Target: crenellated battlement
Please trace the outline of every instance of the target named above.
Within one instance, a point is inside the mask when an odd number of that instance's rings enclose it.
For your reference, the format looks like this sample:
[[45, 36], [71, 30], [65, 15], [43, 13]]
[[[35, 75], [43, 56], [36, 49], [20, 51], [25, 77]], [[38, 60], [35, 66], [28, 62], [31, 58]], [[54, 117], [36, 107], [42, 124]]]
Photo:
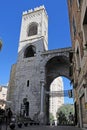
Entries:
[[24, 10], [23, 15], [29, 14], [27, 13], [33, 13], [31, 12], [36, 11], [44, 9], [47, 16], [47, 13], [45, 9], [44, 5], [41, 6], [37, 7], [33, 9], [27, 10], [29, 11], [25, 11]]

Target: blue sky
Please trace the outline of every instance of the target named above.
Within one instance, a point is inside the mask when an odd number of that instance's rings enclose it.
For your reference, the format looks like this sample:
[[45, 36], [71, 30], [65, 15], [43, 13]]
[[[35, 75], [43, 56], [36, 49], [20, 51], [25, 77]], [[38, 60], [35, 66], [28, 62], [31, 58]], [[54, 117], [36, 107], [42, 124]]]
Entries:
[[69, 47], [71, 46], [70, 31], [69, 26], [68, 9], [67, 4], [67, 0], [13, 0], [1, 0], [0, 3], [0, 37], [3, 41], [3, 47], [0, 53], [0, 83], [1, 85], [5, 85], [8, 83], [10, 76], [10, 72], [12, 64], [16, 63], [17, 59], [17, 54], [19, 41], [21, 22], [22, 16], [22, 12], [30, 9], [34, 9], [36, 7], [40, 7], [38, 6], [44, 5], [46, 9], [48, 16], [48, 21], [49, 19], [48, 26], [48, 46], [49, 50], [56, 49], [60, 48]]
[[[72, 89], [72, 85], [70, 85], [70, 80], [65, 77], [61, 77], [63, 78], [64, 86], [64, 90], [71, 90]], [[69, 98], [68, 96], [66, 97], [64, 97], [64, 103], [66, 104], [71, 103], [69, 104], [73, 104], [74, 101], [73, 98]]]

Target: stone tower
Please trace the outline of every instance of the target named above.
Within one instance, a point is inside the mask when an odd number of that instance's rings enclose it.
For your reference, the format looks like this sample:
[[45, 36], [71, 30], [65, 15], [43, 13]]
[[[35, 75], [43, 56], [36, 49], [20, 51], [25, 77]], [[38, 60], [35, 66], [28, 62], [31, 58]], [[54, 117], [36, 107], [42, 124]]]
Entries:
[[16, 64], [13, 65], [11, 70], [10, 77], [10, 82], [9, 80], [7, 99], [9, 101], [11, 101], [11, 108], [17, 115], [21, 113], [22, 114], [28, 116], [33, 119], [34, 117], [34, 120], [38, 118], [39, 118], [41, 124], [45, 122], [46, 125], [49, 121], [49, 99], [50, 95], [49, 91], [50, 85], [54, 79], [60, 76], [61, 75], [68, 77], [70, 79], [69, 71], [70, 65], [69, 58], [69, 54], [72, 50], [72, 48], [65, 48], [52, 50], [48, 50], [48, 17], [45, 9], [43, 5], [39, 7], [28, 11], [23, 13], [22, 20], [20, 35], [18, 51], [18, 58]]
[[[14, 97], [15, 95], [14, 102], [14, 106], [13, 108], [16, 113], [20, 113], [20, 111], [23, 115], [23, 110], [25, 107], [26, 111], [26, 115], [31, 117], [32, 118], [39, 113], [40, 113], [40, 104], [41, 97], [40, 93], [42, 78], [40, 69], [41, 67], [41, 63], [42, 59], [41, 55], [43, 51], [44, 52], [48, 50], [48, 17], [45, 9], [44, 6], [39, 6], [41, 7], [34, 8], [34, 10], [30, 10], [25, 12], [23, 12], [22, 21], [21, 27], [19, 44], [18, 51], [18, 58], [16, 66], [15, 79], [15, 88]], [[43, 78], [44, 80], [44, 77]]]

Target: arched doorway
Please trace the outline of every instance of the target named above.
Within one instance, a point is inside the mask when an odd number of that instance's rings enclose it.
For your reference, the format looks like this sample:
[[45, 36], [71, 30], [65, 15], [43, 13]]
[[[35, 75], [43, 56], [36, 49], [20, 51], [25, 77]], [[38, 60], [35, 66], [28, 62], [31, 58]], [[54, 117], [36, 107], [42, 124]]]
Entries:
[[29, 114], [29, 100], [28, 102], [27, 98], [23, 98], [23, 102], [21, 103], [20, 114], [20, 115], [24, 117], [27, 116], [28, 118]]

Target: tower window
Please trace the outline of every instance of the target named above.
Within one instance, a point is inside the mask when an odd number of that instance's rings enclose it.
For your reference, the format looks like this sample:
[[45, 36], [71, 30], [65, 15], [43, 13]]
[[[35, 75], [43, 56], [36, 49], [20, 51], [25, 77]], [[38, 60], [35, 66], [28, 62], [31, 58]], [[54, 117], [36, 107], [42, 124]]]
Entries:
[[72, 1], [74, 0], [70, 0], [70, 6], [72, 6]]
[[33, 23], [29, 26], [28, 35], [28, 36], [37, 35], [37, 23]]
[[76, 25], [74, 17], [73, 18], [72, 25], [73, 23], [72, 27], [73, 25], [73, 32], [75, 37], [76, 33]]
[[33, 46], [32, 45], [28, 46], [25, 50], [24, 54], [24, 58], [33, 57], [34, 57], [34, 55], [36, 52], [36, 48]]
[[83, 22], [84, 35], [85, 41], [85, 45], [87, 42], [87, 8], [86, 8], [84, 17]]
[[77, 65], [79, 72], [80, 70], [80, 58], [79, 49], [77, 47], [76, 57], [77, 55]]
[[27, 87], [29, 87], [29, 80], [27, 80]]
[[77, 0], [78, 9], [79, 7], [80, 9], [81, 4], [81, 0]]
[[83, 25], [87, 25], [87, 7], [86, 9], [84, 17], [83, 24]]

